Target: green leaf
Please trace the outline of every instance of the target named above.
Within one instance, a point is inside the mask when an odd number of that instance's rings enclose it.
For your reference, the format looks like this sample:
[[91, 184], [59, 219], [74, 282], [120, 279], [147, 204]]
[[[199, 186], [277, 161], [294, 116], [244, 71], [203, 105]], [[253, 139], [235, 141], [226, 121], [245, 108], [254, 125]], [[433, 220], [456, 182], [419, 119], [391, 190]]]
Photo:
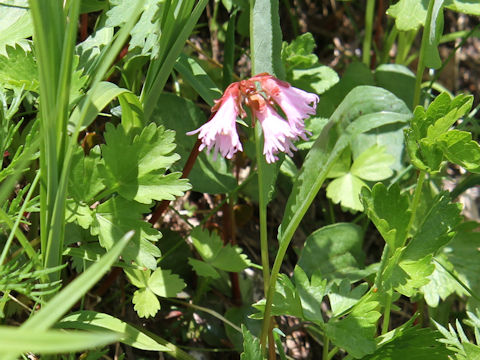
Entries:
[[445, 0], [445, 7], [461, 13], [472, 15], [480, 15], [480, 4], [470, 0]]
[[382, 64], [376, 68], [374, 75], [376, 84], [391, 92], [404, 101], [408, 108], [413, 110], [413, 99], [415, 83], [415, 75], [408, 67], [397, 64]]
[[[289, 241], [304, 214], [315, 197], [333, 165], [353, 139], [360, 134], [390, 123], [395, 123], [409, 119], [409, 111], [403, 102], [387, 91], [379, 88], [362, 86], [352, 90], [332, 116], [328, 125], [324, 127], [322, 133], [316, 141], [307, 156], [287, 202], [286, 209], [278, 235], [281, 244], [285, 240]], [[339, 127], [338, 134], [334, 128], [334, 123]]]
[[361, 359], [364, 360], [401, 360], [405, 359], [414, 360], [446, 360], [451, 358], [452, 352], [447, 349], [445, 345], [438, 341], [440, 337], [440, 333], [429, 328], [410, 327], [401, 331], [392, 331], [384, 335], [382, 340], [377, 350], [372, 354]]
[[356, 211], [363, 211], [363, 206], [360, 201], [359, 197], [361, 189], [367, 186], [366, 183], [351, 173], [348, 173], [332, 181], [327, 187], [327, 196], [331, 199], [334, 204], [339, 204], [343, 207]]
[[24, 90], [30, 91], [38, 93], [39, 91], [39, 78], [37, 65], [32, 51], [26, 51], [18, 45], [14, 47], [8, 46], [6, 48], [6, 55], [0, 55], [0, 84], [7, 88], [13, 89], [18, 88], [24, 88]]
[[2, 326], [0, 329], [0, 355], [4, 354], [8, 352], [19, 353], [32, 352], [44, 354], [54, 354], [79, 351], [102, 346], [118, 341], [119, 335], [111, 332], [92, 332], [88, 333], [82, 332], [67, 332], [59, 330], [46, 330], [26, 329]]
[[176, 274], [172, 274], [170, 270], [165, 270], [158, 268], [150, 275], [148, 282], [148, 288], [154, 293], [159, 296], [164, 297], [176, 297], [178, 293], [184, 289], [186, 285], [180, 277]]
[[146, 268], [155, 269], [157, 264], [155, 258], [161, 255], [160, 250], [150, 241], [155, 241], [161, 237], [161, 234], [148, 223], [142, 220], [142, 214], [150, 211], [149, 206], [126, 200], [120, 197], [114, 197], [99, 206], [94, 210], [94, 221], [91, 230], [92, 235], [98, 235], [101, 245], [108, 250], [113, 247], [120, 235], [130, 230], [134, 230], [135, 234], [127, 247], [123, 250], [122, 255], [127, 261], [135, 261], [138, 265], [148, 267]]
[[[388, 290], [391, 286], [400, 293], [406, 296], [411, 297], [415, 295], [420, 289], [430, 281], [429, 277], [433, 272], [435, 268], [431, 261], [433, 256], [429, 255], [419, 260], [408, 260], [401, 259], [397, 266], [395, 266], [390, 277], [385, 280], [387, 284], [391, 282], [389, 285], [384, 285]], [[387, 266], [386, 273], [388, 273], [388, 264]]]
[[321, 65], [317, 65], [307, 69], [293, 69], [290, 82], [294, 86], [305, 90], [311, 92], [319, 94], [323, 94], [334, 85], [339, 82], [339, 78], [337, 73], [334, 70], [327, 66]]
[[283, 41], [281, 55], [288, 74], [291, 69], [306, 69], [318, 64], [318, 57], [313, 52], [316, 47], [315, 41], [311, 33], [308, 32], [297, 37], [289, 43]]
[[139, 288], [146, 287], [148, 286], [148, 280], [150, 276], [151, 272], [147, 270], [131, 269], [126, 269], [125, 272], [130, 282], [135, 286]]
[[[105, 166], [100, 166], [100, 171], [104, 179], [104, 184], [112, 190], [118, 191], [120, 195], [129, 200], [134, 200], [148, 205], [154, 200], [174, 200], [176, 196], [182, 196], [190, 187], [186, 179], [180, 179], [180, 173], [171, 173], [166, 176], [163, 172], [179, 159], [178, 155], [172, 153], [175, 148], [174, 137], [174, 132], [170, 131], [152, 124], [144, 128], [140, 134], [134, 137], [132, 135], [126, 134], [122, 126], [115, 127], [107, 123], [105, 135], [106, 145], [102, 145], [102, 154], [105, 162]], [[124, 154], [120, 158], [118, 154]]]
[[395, 4], [390, 6], [387, 11], [387, 14], [395, 18], [395, 24], [398, 30], [402, 31], [417, 30], [419, 27], [424, 25], [426, 20], [428, 4], [428, 0], [400, 0]]
[[[449, 129], [456, 121], [467, 113], [470, 109], [472, 104], [472, 96], [460, 95], [451, 100], [447, 93], [442, 93], [431, 103], [427, 110], [420, 106], [415, 109], [414, 113], [414, 117], [411, 122], [411, 128], [405, 131], [408, 153], [413, 164], [420, 169], [427, 171], [434, 174], [439, 172], [442, 161], [449, 159], [464, 165], [473, 171], [477, 171], [478, 165], [474, 163], [478, 160], [479, 152], [478, 145], [469, 138], [468, 133]], [[465, 157], [465, 161], [461, 159], [461, 155]]]
[[[80, 130], [82, 130], [89, 126], [97, 117], [98, 115], [113, 99], [121, 94], [128, 92], [128, 90], [119, 87], [113, 83], [107, 82], [100, 82], [95, 87], [91, 88], [80, 102], [80, 105], [75, 108], [69, 120], [68, 127], [68, 132], [73, 133], [77, 124], [81, 121]], [[87, 107], [86, 114], [82, 120], [80, 117], [81, 112], [86, 105]], [[91, 99], [91, 103], [85, 104], [85, 99]]]
[[77, 202], [72, 199], [67, 199], [65, 207], [65, 220], [70, 223], [71, 222], [75, 222], [83, 228], [88, 230], [93, 221], [93, 213], [87, 204], [81, 202]]
[[120, 335], [120, 342], [138, 349], [153, 351], [170, 351], [170, 348], [161, 344], [154, 339], [135, 327], [117, 318], [107, 314], [93, 311], [80, 311], [71, 314], [63, 318], [56, 326], [58, 328], [86, 330], [110, 330]]
[[193, 258], [188, 258], [188, 262], [192, 267], [197, 274], [198, 275], [204, 277], [210, 277], [214, 279], [216, 279], [220, 278], [220, 274], [217, 272], [213, 266], [206, 262], [198, 260]]
[[305, 245], [300, 255], [297, 265], [303, 269], [308, 277], [312, 277], [315, 274], [320, 275], [329, 281], [337, 279], [349, 278], [352, 282], [362, 277], [359, 273], [359, 269], [362, 267], [364, 256], [362, 248], [362, 232], [360, 227], [354, 224], [348, 223], [337, 223], [332, 225], [326, 226], [312, 233], [305, 241]]
[[352, 289], [349, 281], [345, 279], [340, 282], [339, 286], [333, 283], [328, 294], [333, 316], [336, 317], [340, 316], [353, 307], [362, 297], [368, 289], [368, 283], [363, 283], [359, 285]]
[[331, 116], [350, 91], [352, 91], [355, 87], [365, 85], [374, 85], [374, 78], [369, 68], [361, 62], [352, 62], [347, 68], [339, 82], [322, 95], [322, 99], [317, 107], [317, 115], [328, 118]]
[[244, 340], [243, 345], [244, 350], [241, 356], [241, 360], [263, 360], [263, 357], [261, 353], [261, 349], [259, 340], [253, 336], [242, 323], [242, 331]]
[[297, 37], [290, 43], [283, 42], [282, 49], [282, 60], [286, 70], [286, 80], [294, 86], [305, 90], [311, 92], [322, 94], [338, 82], [339, 78], [336, 72], [327, 66], [319, 65], [318, 58], [313, 52], [316, 45], [312, 34], [308, 32]]
[[220, 237], [214, 232], [209, 232], [198, 227], [195, 227], [190, 234], [194, 246], [204, 261], [215, 268], [226, 271], [235, 272], [241, 272], [251, 264], [246, 255], [244, 255], [239, 247], [228, 244], [224, 246]]
[[343, 348], [353, 357], [357, 359], [374, 352], [376, 347], [374, 338], [376, 330], [376, 323], [381, 315], [377, 310], [379, 306], [379, 302], [366, 300], [357, 304], [349, 315], [342, 319], [331, 319], [325, 326], [325, 330], [326, 334], [336, 346]]
[[480, 173], [480, 146], [476, 141], [472, 140], [472, 135], [470, 132], [455, 130], [451, 130], [437, 137], [438, 144], [444, 155], [450, 162], [457, 164], [474, 173]]
[[313, 274], [310, 281], [300, 266], [297, 265], [294, 270], [294, 280], [296, 289], [301, 301], [303, 316], [305, 319], [319, 323], [323, 323], [323, 320], [321, 308], [322, 301], [327, 292], [327, 280], [322, 279], [318, 272]]
[[128, 133], [135, 131], [144, 127], [145, 123], [143, 111], [143, 107], [138, 97], [133, 93], [127, 92], [118, 95], [118, 99], [120, 104], [121, 110], [121, 123], [127, 134]]
[[278, 0], [257, 0], [250, 3], [250, 45], [252, 56], [252, 75], [265, 72], [269, 73], [281, 79], [285, 78], [285, 72], [281, 60], [282, 32], [280, 26], [279, 5]]
[[[286, 274], [279, 274], [276, 284], [275, 292], [272, 305], [271, 315], [275, 316], [286, 315], [303, 318], [303, 312], [301, 299], [295, 287]], [[260, 313], [250, 316], [257, 319], [262, 319], [265, 306], [265, 299], [263, 299], [251, 306], [261, 311]]]
[[95, 12], [99, 11], [104, 10], [109, 7], [108, 6], [108, 1], [104, 0], [82, 0], [81, 3], [80, 14]]
[[23, 323], [22, 327], [31, 330], [43, 330], [47, 329], [57, 322], [77, 301], [106, 274], [112, 264], [115, 262], [125, 246], [126, 246], [134, 233], [129, 232], [116, 242], [115, 246], [102, 257], [98, 262], [94, 264], [82, 274], [69, 284], [29, 319]]
[[102, 184], [99, 169], [99, 167], [104, 163], [100, 156], [100, 147], [96, 146], [90, 150], [89, 154], [85, 156], [82, 148], [78, 146], [75, 152], [72, 156], [72, 167], [69, 178], [68, 185], [68, 195], [77, 201], [75, 202], [91, 203], [95, 196], [106, 187]]
[[152, 317], [156, 315], [156, 314], [160, 308], [160, 304], [156, 296], [150, 289], [146, 288], [140, 288], [134, 292], [132, 301], [134, 305], [134, 309], [137, 313], [139, 317], [144, 318]]
[[181, 7], [177, 10], [176, 6], [165, 7], [162, 16], [162, 32], [159, 45], [162, 50], [157, 58], [154, 58], [149, 67], [142, 92], [144, 101], [143, 100], [146, 119], [150, 120], [153, 113], [158, 104], [159, 98], [178, 57], [183, 50], [184, 45], [194, 28], [208, 2], [207, 0], [199, 0], [193, 9], [194, 2], [183, 2]]
[[351, 173], [356, 176], [364, 180], [371, 181], [380, 181], [388, 178], [394, 173], [390, 167], [395, 159], [390, 155], [385, 152], [386, 148], [384, 146], [374, 145], [359, 155], [354, 161], [351, 168]]
[[444, 0], [434, 0], [435, 2], [432, 9], [432, 16], [430, 25], [428, 41], [427, 40], [425, 51], [425, 66], [430, 68], [437, 69], [441, 67], [442, 61], [440, 57], [438, 48], [443, 31], [444, 22], [443, 11], [443, 6]]
[[177, 60], [175, 68], [183, 77], [197, 92], [209, 106], [214, 106], [214, 100], [221, 98], [222, 92], [213, 81], [206, 72], [194, 58], [186, 55], [182, 53]]
[[452, 273], [458, 277], [469, 289], [478, 294], [480, 290], [480, 278], [477, 276], [480, 271], [480, 253], [478, 250], [480, 247], [480, 233], [471, 230], [478, 227], [478, 223], [472, 223], [470, 229], [466, 228], [460, 228], [456, 236], [444, 247], [442, 255], [445, 255], [451, 265], [446, 267], [449, 269], [453, 269]]
[[114, 33], [114, 29], [110, 27], [100, 27], [85, 40], [76, 46], [75, 52], [79, 57], [79, 63], [78, 68], [83, 70], [83, 73], [90, 76], [98, 65], [98, 62], [102, 60], [105, 50], [112, 42]]
[[390, 256], [382, 274], [382, 291], [386, 292], [391, 290], [392, 288], [404, 295], [410, 297], [416, 294], [422, 286], [426, 285], [430, 281], [429, 277], [433, 272], [435, 267], [432, 263], [432, 255], [427, 255], [422, 258], [410, 259], [405, 257], [406, 246], [390, 252]]
[[[178, 135], [177, 141], [178, 145], [177, 150], [181, 158], [173, 167], [176, 171], [183, 168], [196, 141], [196, 136], [184, 136], [186, 132], [191, 131], [199, 127], [206, 122], [205, 116], [202, 112], [193, 102], [171, 94], [162, 94], [159, 98], [156, 108], [152, 115], [152, 120], [159, 125], [163, 125], [167, 128], [175, 130]], [[204, 152], [201, 152], [198, 157], [189, 175], [189, 180], [192, 184], [193, 190], [200, 192], [213, 193], [227, 193], [233, 190], [237, 186], [237, 182], [235, 178], [228, 169], [225, 159], [219, 157], [215, 161]], [[182, 118], [182, 122], [177, 120]]]
[[21, 44], [27, 51], [29, 47], [28, 44], [24, 39], [26, 39], [33, 35], [33, 27], [32, 20], [28, 8], [28, 0], [3, 0], [0, 6], [0, 55], [6, 55], [6, 45], [15, 46], [15, 44]]
[[[159, 12], [162, 5], [160, 0], [148, 0], [144, 2], [142, 15], [131, 31], [131, 39], [129, 43], [129, 50], [136, 48], [141, 48], [141, 54], [152, 53], [152, 56], [156, 55], [159, 49], [159, 44], [158, 39], [160, 35], [160, 16]], [[110, 0], [111, 8], [106, 14], [107, 18], [105, 25], [107, 27], [115, 27], [123, 25], [129, 20], [131, 12], [135, 5], [132, 1], [126, 0]]]
[[372, 188], [371, 193], [366, 187], [362, 191], [362, 200], [368, 216], [372, 221], [390, 248], [394, 250], [403, 245], [406, 239], [407, 235], [406, 231], [410, 220], [409, 201], [407, 194], [401, 195], [399, 186], [395, 185], [387, 189], [384, 184], [378, 183]]
[[150, 270], [124, 269], [128, 278], [131, 283], [139, 288], [135, 293], [132, 301], [135, 305], [134, 308], [140, 317], [149, 317], [154, 316], [160, 308], [160, 304], [157, 298], [157, 295], [163, 297], [176, 297], [177, 295], [186, 285], [178, 275], [172, 274], [170, 270], [165, 270], [157, 268], [152, 274]]
[[426, 215], [419, 228], [410, 242], [407, 246], [404, 253], [403, 258], [410, 260], [418, 260], [430, 254], [434, 254], [451, 240], [454, 235], [454, 230], [461, 220], [460, 212], [461, 210], [461, 205], [456, 203], [450, 203], [450, 197], [448, 193], [442, 192], [436, 198], [430, 210]]
[[[453, 293], [457, 293], [460, 297], [465, 294], [464, 288], [452, 277], [451, 273], [456, 273], [454, 266], [447, 260], [444, 254], [440, 254], [440, 256], [437, 256], [433, 264], [434, 264], [435, 268], [433, 272], [429, 277], [429, 282], [421, 288], [421, 292], [424, 294], [424, 298], [429, 307], [438, 307], [440, 300], [444, 300]], [[438, 265], [439, 261], [443, 265]]]

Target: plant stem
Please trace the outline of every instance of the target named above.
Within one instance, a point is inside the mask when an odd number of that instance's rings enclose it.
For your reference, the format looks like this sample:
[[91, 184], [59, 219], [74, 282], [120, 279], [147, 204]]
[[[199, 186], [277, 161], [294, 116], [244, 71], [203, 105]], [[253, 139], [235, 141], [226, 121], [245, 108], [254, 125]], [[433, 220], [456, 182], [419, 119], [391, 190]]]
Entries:
[[362, 58], [365, 65], [370, 68], [370, 54], [372, 38], [373, 24], [374, 13], [375, 7], [375, 0], [367, 0], [367, 3], [365, 15], [365, 35], [363, 45], [363, 56]]
[[[261, 258], [264, 284], [264, 294], [267, 300], [268, 298], [269, 287], [270, 281], [270, 267], [268, 247], [267, 220], [267, 200], [265, 197], [263, 172], [264, 158], [262, 150], [262, 135], [260, 126], [257, 125], [254, 130], [255, 134], [255, 141], [257, 165], [258, 188], [259, 194], [259, 211], [260, 233]], [[262, 353], [265, 354], [266, 350], [267, 334], [270, 341], [272, 338], [270, 313], [265, 313], [264, 316], [263, 325], [260, 342], [261, 342]], [[275, 344], [269, 341], [269, 353], [271, 353]]]
[[415, 189], [413, 201], [410, 209], [411, 211], [411, 216], [408, 224], [407, 231], [407, 237], [413, 225], [415, 218], [418, 205], [419, 205], [421, 192], [426, 175], [425, 171], [421, 170], [420, 170], [417, 181], [417, 185]]
[[38, 171], [35, 177], [20, 209], [19, 214], [15, 222], [11, 228], [11, 231], [7, 240], [4, 246], [2, 253], [0, 257], [0, 266], [4, 264], [7, 255], [11, 244], [13, 240], [14, 235], [18, 235], [17, 236], [22, 246], [30, 258], [33, 259], [37, 256], [36, 252], [26, 238], [21, 231], [17, 231], [21, 220], [24, 213], [27, 205], [36, 188], [36, 186], [40, 178], [40, 171]]
[[263, 168], [262, 164], [263, 160], [262, 145], [262, 137], [260, 126], [255, 126], [255, 140], [257, 164], [258, 183], [259, 195], [259, 211], [260, 233], [261, 255], [262, 265], [263, 269], [264, 291], [265, 296], [267, 296], [269, 285], [270, 273], [269, 269], [270, 267], [269, 260], [267, 227], [267, 204], [263, 188], [264, 183], [263, 174]]
[[389, 327], [390, 313], [391, 309], [392, 297], [391, 293], [387, 293], [387, 296], [385, 308], [383, 321], [382, 326], [382, 335], [386, 334], [388, 331]]
[[421, 86], [423, 75], [425, 68], [425, 61], [426, 49], [428, 42], [430, 34], [430, 29], [432, 17], [433, 10], [433, 6], [435, 1], [431, 0], [429, 3], [425, 25], [423, 31], [421, 45], [418, 62], [417, 69], [414, 96], [413, 106], [414, 108], [420, 103]]
[[328, 360], [329, 348], [329, 339], [325, 332], [324, 334], [324, 342], [323, 347], [322, 360]]

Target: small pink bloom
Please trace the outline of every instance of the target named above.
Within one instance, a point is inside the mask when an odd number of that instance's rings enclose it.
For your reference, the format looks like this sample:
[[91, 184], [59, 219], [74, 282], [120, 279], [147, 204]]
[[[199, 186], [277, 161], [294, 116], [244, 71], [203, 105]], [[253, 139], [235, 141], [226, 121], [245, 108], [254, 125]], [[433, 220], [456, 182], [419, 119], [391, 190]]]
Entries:
[[258, 101], [256, 106], [252, 106], [254, 109], [254, 114], [261, 124], [264, 136], [264, 154], [268, 163], [272, 163], [278, 160], [277, 153], [280, 152], [284, 152], [293, 157], [292, 150], [297, 150], [291, 141], [297, 139], [296, 135], [290, 126], [275, 110], [271, 105], [263, 100]]
[[228, 87], [220, 100], [212, 107], [212, 111], [216, 111], [213, 117], [206, 123], [196, 130], [187, 133], [187, 135], [191, 135], [199, 133], [198, 138], [202, 140], [202, 144], [199, 148], [200, 151], [206, 148], [209, 154], [213, 147], [214, 151], [213, 157], [215, 161], [219, 151], [226, 158], [231, 159], [236, 151], [243, 151], [236, 128], [236, 120], [239, 113], [244, 112], [240, 105], [238, 83], [234, 83]]
[[272, 98], [281, 108], [287, 117], [289, 123], [296, 136], [303, 138], [305, 140], [307, 139], [305, 134], [308, 133], [305, 129], [304, 120], [310, 116], [316, 114], [316, 106], [319, 100], [318, 96], [296, 88], [287, 83], [267, 75], [259, 78], [262, 88], [268, 96]]

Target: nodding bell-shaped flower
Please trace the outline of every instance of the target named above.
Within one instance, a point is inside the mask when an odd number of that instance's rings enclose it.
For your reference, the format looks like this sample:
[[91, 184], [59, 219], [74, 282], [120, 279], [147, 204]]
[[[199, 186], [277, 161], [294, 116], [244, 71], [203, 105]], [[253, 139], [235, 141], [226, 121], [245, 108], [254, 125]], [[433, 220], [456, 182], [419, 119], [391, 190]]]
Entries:
[[259, 80], [264, 91], [276, 104], [278, 104], [287, 117], [288, 123], [297, 136], [307, 141], [306, 133], [308, 133], [305, 129], [304, 120], [316, 113], [316, 106], [319, 100], [319, 96], [299, 89], [292, 86], [288, 83], [275, 78], [270, 75], [264, 75]]
[[[318, 96], [293, 87], [289, 84], [278, 79], [267, 73], [263, 73], [246, 80], [231, 84], [225, 91], [223, 95], [212, 108], [213, 115], [209, 121], [198, 129], [186, 134], [191, 135], [199, 133], [198, 137], [202, 142], [199, 150], [206, 148], [209, 153], [214, 148], [214, 160], [219, 152], [230, 160], [237, 151], [243, 151], [237, 132], [236, 125], [237, 116], [243, 118], [247, 115], [243, 108], [242, 103], [246, 104], [261, 124], [264, 136], [264, 153], [267, 162], [272, 163], [278, 160], [277, 153], [284, 152], [292, 156], [292, 150], [297, 150], [292, 142], [301, 138], [306, 140], [309, 133], [305, 128], [304, 120], [316, 112], [316, 106], [319, 100]], [[286, 120], [275, 111], [278, 106], [286, 116]]]
[[257, 118], [261, 125], [264, 137], [264, 148], [263, 153], [265, 156], [267, 163], [272, 163], [278, 160], [277, 153], [280, 152], [286, 152], [289, 156], [293, 156], [292, 150], [296, 150], [296, 149], [292, 141], [297, 139], [296, 134], [287, 121], [285, 121], [265, 99], [260, 95], [256, 94], [249, 97], [249, 102], [256, 118]]
[[236, 128], [236, 120], [239, 114], [245, 114], [240, 104], [239, 89], [238, 83], [232, 83], [225, 91], [221, 99], [216, 101], [216, 104], [212, 107], [213, 115], [209, 121], [196, 130], [187, 133], [187, 135], [191, 135], [199, 133], [198, 137], [202, 142], [199, 148], [200, 151], [206, 148], [208, 153], [214, 148], [213, 157], [215, 161], [219, 151], [223, 157], [228, 159], [232, 158], [235, 152], [243, 150]]

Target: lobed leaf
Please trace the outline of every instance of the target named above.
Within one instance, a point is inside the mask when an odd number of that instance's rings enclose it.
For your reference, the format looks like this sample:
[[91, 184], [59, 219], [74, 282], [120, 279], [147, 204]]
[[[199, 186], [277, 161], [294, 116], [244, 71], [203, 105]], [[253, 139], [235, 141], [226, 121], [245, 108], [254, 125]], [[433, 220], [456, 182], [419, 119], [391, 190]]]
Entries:
[[259, 340], [252, 335], [244, 325], [242, 325], [243, 339], [244, 337], [243, 346], [244, 350], [240, 357], [241, 360], [263, 360], [263, 356], [262, 356], [260, 344]]
[[152, 123], [146, 127], [135, 137], [131, 134], [127, 134], [121, 125], [116, 128], [112, 124], [107, 124], [105, 135], [106, 145], [102, 145], [102, 153], [104, 160], [104, 165], [100, 165], [99, 169], [106, 187], [117, 192], [126, 199], [133, 200], [149, 205], [153, 200], [174, 200], [176, 196], [182, 196], [190, 187], [186, 179], [180, 179], [181, 173], [171, 173], [165, 176], [164, 172], [180, 157], [176, 154], [172, 153], [175, 148], [174, 139], [174, 132], [167, 130]]
[[122, 252], [122, 256], [128, 261], [135, 261], [138, 265], [148, 267], [146, 268], [155, 269], [157, 265], [155, 258], [161, 255], [160, 250], [150, 241], [155, 241], [161, 237], [161, 233], [157, 230], [152, 228], [151, 224], [144, 221], [142, 214], [150, 212], [149, 206], [126, 200], [120, 197], [114, 197], [99, 205], [94, 211], [94, 220], [91, 227], [91, 231], [92, 235], [98, 235], [101, 245], [108, 250], [113, 247], [120, 235], [130, 230], [134, 230], [135, 234], [129, 243]]
[[408, 194], [401, 194], [399, 185], [394, 185], [388, 189], [384, 184], [378, 183], [369, 191], [366, 187], [362, 191], [362, 200], [367, 214], [370, 219], [375, 225], [382, 236], [391, 249], [394, 250], [402, 246], [405, 242], [408, 234], [406, 233], [410, 219], [409, 202]]
[[214, 232], [209, 232], [198, 227], [195, 227], [190, 234], [194, 246], [204, 261], [213, 268], [205, 265], [199, 265], [197, 260], [191, 259], [189, 261], [192, 266], [205, 274], [209, 273], [211, 276], [216, 277], [217, 273], [214, 268], [226, 271], [235, 272], [241, 272], [251, 264], [246, 255], [244, 255], [239, 247], [230, 245], [231, 244], [224, 245], [220, 237]]
[[0, 6], [0, 55], [7, 55], [6, 46], [16, 46], [16, 44], [20, 44], [25, 50], [29, 50], [29, 43], [25, 40], [33, 35], [33, 28], [32, 19], [28, 7], [28, 0], [3, 0]]
[[379, 303], [372, 300], [364, 300], [357, 304], [349, 315], [342, 319], [331, 319], [325, 326], [325, 332], [334, 344], [346, 350], [352, 357], [357, 359], [374, 352], [376, 348], [374, 337], [376, 329], [376, 323], [381, 315], [377, 310]]

